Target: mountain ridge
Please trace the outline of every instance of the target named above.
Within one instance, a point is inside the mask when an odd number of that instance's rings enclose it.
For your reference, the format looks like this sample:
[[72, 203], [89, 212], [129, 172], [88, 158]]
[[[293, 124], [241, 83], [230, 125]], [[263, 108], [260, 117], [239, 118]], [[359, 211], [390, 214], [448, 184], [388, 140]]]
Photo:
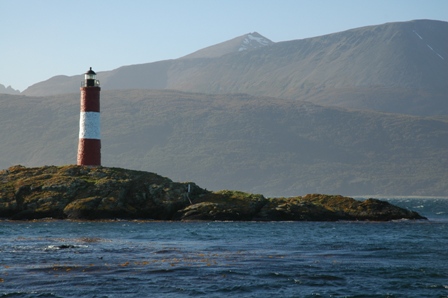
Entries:
[[11, 86], [7, 86], [7, 87], [1, 84], [0, 85], [0, 94], [20, 94], [20, 91], [18, 90], [13, 89]]
[[219, 57], [231, 53], [244, 51], [256, 49], [262, 47], [275, 43], [263, 36], [257, 32], [251, 32], [253, 33], [248, 33], [230, 40], [219, 43], [199, 50], [185, 56], [178, 58], [181, 59], [212, 58]]
[[[103, 90], [122, 89], [173, 89], [182, 91], [217, 94], [232, 93], [245, 93], [253, 95], [305, 100], [319, 104], [350, 108], [419, 115], [447, 115], [448, 108], [444, 101], [448, 90], [448, 42], [443, 38], [448, 32], [448, 22], [424, 20], [406, 22], [388, 23], [381, 25], [363, 27], [317, 37], [273, 43], [247, 51], [237, 51], [235, 44], [240, 44], [245, 35], [198, 51], [182, 58], [121, 67], [111, 71], [98, 72]], [[78, 92], [77, 88], [83, 76], [53, 78], [29, 87], [22, 94], [39, 96], [52, 94]]]

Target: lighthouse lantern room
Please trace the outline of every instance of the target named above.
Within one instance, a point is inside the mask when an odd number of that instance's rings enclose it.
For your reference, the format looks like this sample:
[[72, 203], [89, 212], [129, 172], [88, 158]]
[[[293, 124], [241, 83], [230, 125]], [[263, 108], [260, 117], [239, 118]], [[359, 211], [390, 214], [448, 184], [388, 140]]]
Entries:
[[82, 86], [85, 87], [90, 87], [99, 86], [99, 82], [100, 81], [96, 80], [96, 74], [92, 69], [92, 67], [90, 67], [90, 68], [85, 74], [85, 79], [82, 83]]
[[101, 151], [100, 128], [100, 91], [99, 82], [96, 78], [96, 73], [91, 68], [85, 73], [84, 80], [81, 85], [80, 112], [79, 138], [77, 158], [77, 165], [96, 166], [101, 166]]

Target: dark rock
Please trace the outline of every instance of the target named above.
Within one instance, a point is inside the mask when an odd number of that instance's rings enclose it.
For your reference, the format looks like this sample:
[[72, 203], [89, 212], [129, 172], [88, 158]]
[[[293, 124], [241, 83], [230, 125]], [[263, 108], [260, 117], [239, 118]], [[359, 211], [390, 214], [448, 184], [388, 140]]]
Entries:
[[28, 220], [52, 217], [59, 219], [85, 219], [89, 220], [110, 219], [199, 220], [239, 220], [282, 221], [286, 220], [303, 221], [366, 220], [384, 221], [404, 218], [409, 219], [425, 219], [417, 213], [390, 204], [386, 202], [372, 199], [361, 202], [348, 197], [315, 194], [302, 197], [266, 199], [263, 195], [232, 191], [211, 192], [201, 188], [192, 182], [180, 183], [153, 173], [115, 168], [74, 166], [69, 165], [60, 167], [50, 166], [31, 168], [16, 166], [0, 172], [0, 217], [9, 219]]
[[178, 211], [176, 219], [185, 220], [253, 220], [261, 209], [266, 203], [267, 200], [261, 195], [255, 194], [250, 194], [238, 191], [230, 191], [226, 190], [213, 193], [206, 194], [195, 200], [195, 203], [183, 209]]

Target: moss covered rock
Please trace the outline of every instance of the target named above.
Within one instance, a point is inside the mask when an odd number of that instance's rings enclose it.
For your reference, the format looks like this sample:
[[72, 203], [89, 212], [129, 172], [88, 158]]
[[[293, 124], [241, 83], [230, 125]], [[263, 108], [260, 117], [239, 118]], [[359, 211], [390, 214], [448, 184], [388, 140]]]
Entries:
[[169, 179], [153, 173], [116, 168], [96, 167], [89, 167], [71, 165], [62, 167], [50, 166], [31, 168], [16, 166], [0, 172], [0, 216], [15, 219], [31, 219], [47, 217], [81, 219], [130, 218], [141, 218], [164, 219], [171, 218], [176, 211], [187, 206], [189, 202], [187, 195], [187, 185], [190, 184], [190, 196], [195, 197], [207, 192], [192, 183], [176, 183]]
[[60, 219], [116, 219], [193, 220], [254, 220], [269, 221], [273, 220], [318, 221], [351, 220], [370, 220], [381, 221], [405, 218], [410, 219], [424, 219], [419, 214], [390, 204], [386, 202], [372, 199], [361, 202], [348, 197], [316, 194], [290, 198], [266, 198], [262, 195], [228, 190], [211, 192], [201, 188], [191, 182], [179, 183], [153, 173], [115, 168], [68, 165], [66, 166], [49, 166], [30, 168], [15, 166], [0, 172], [0, 217], [12, 219], [36, 219], [50, 217]]

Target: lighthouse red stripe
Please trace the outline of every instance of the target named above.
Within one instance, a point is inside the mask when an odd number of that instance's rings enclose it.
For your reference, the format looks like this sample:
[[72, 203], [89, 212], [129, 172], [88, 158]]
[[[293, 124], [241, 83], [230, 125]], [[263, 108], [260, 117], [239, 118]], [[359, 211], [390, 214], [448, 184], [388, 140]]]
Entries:
[[80, 165], [97, 166], [101, 165], [101, 141], [98, 139], [79, 139], [78, 150], [77, 160], [77, 164]]
[[82, 87], [81, 90], [81, 112], [100, 112], [100, 92], [101, 88], [99, 87]]

